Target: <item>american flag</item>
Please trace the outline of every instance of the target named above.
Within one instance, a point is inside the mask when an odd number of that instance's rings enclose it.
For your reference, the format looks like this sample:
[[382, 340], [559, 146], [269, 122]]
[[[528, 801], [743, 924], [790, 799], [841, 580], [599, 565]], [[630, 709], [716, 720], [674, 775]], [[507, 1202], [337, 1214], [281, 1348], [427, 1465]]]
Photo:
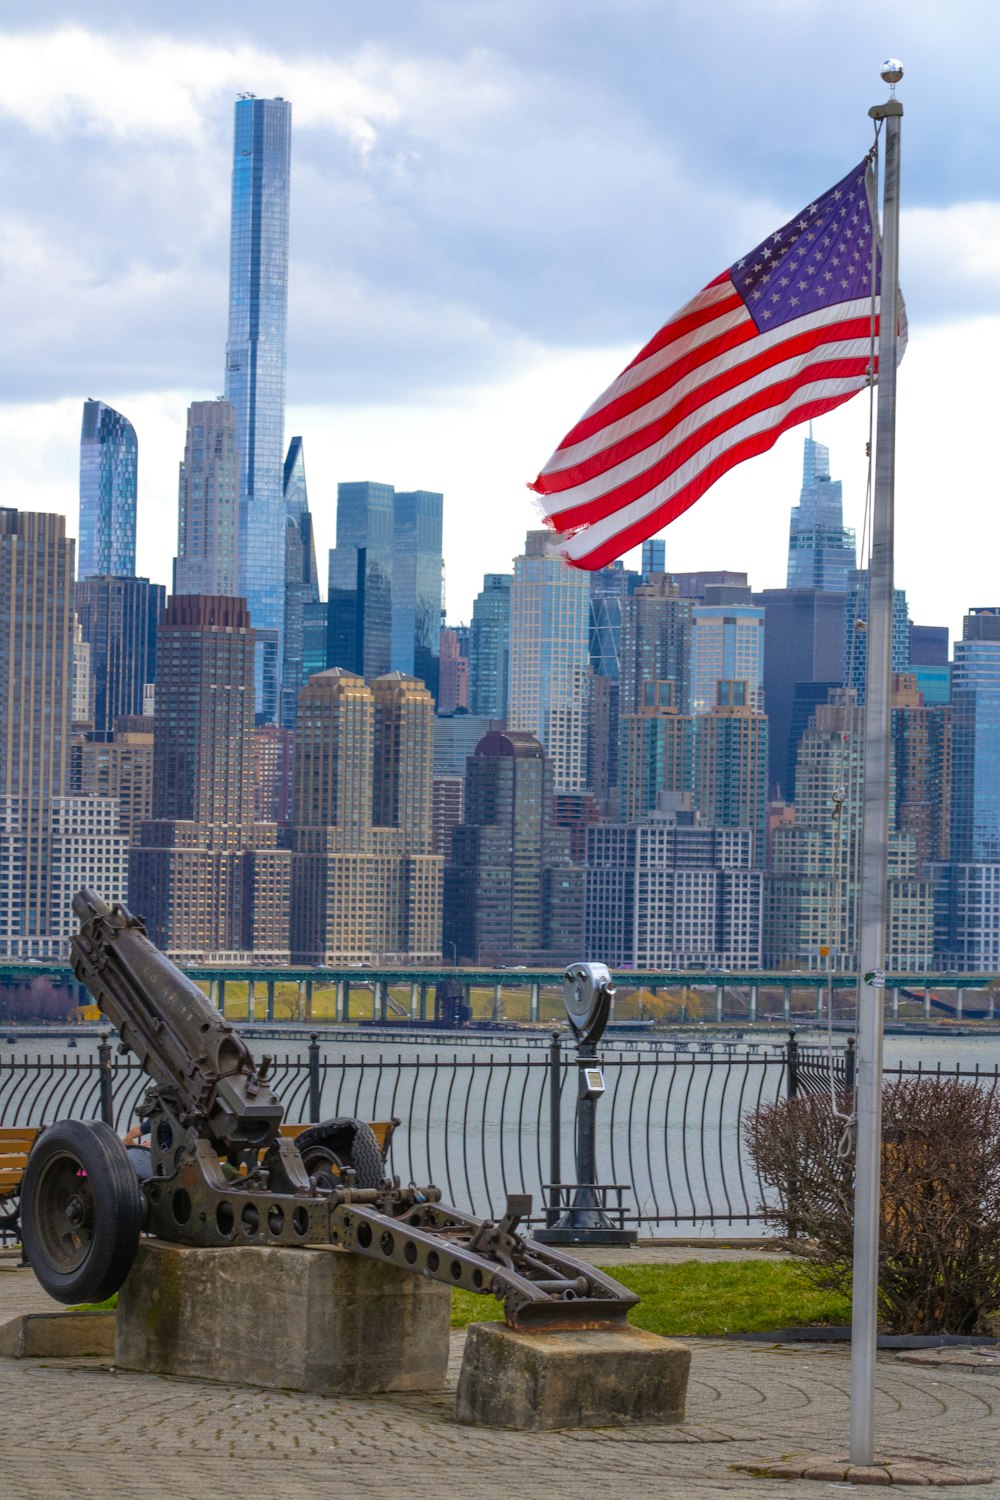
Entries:
[[[866, 158], [836, 185], [710, 283], [661, 328], [563, 440], [531, 487], [541, 496], [546, 521], [559, 535], [557, 550], [574, 566], [595, 571], [657, 532], [691, 506], [720, 477], [739, 462], [768, 450], [786, 429], [834, 408], [868, 385], [870, 363], [877, 363], [878, 300], [872, 301], [873, 270], [877, 295], [880, 271], [873, 180]], [[900, 299], [900, 358], [905, 344], [905, 317]]]

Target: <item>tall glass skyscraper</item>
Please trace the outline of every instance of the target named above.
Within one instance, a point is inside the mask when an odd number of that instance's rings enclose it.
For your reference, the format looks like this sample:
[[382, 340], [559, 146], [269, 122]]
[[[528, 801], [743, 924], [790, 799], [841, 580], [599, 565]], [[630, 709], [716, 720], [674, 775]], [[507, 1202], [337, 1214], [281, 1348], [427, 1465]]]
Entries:
[[419, 490], [411, 492], [395, 492], [394, 499], [391, 668], [422, 680], [436, 701], [438, 697], [443, 570], [442, 553], [443, 499], [442, 493]]
[[373, 482], [342, 482], [338, 486], [336, 547], [329, 552], [328, 640], [327, 655], [331, 668], [341, 668], [370, 680], [390, 670], [392, 635], [394, 512], [394, 486]]
[[261, 99], [249, 95], [236, 101], [232, 187], [229, 324], [226, 352], [225, 396], [234, 406], [240, 457], [239, 592], [246, 597], [255, 633], [255, 697], [258, 722], [274, 722], [278, 715], [284, 607], [285, 512], [283, 497], [284, 419], [288, 269], [291, 104], [283, 99]]
[[511, 574], [485, 574], [483, 586], [473, 605], [469, 654], [469, 709], [471, 714], [502, 720], [506, 719], [508, 694]]
[[787, 579], [787, 588], [806, 588], [846, 592], [855, 564], [855, 532], [843, 526], [841, 482], [830, 479], [829, 448], [813, 440], [811, 427], [804, 444], [803, 482], [798, 506], [792, 508], [790, 528]]
[[203, 594], [236, 596], [238, 588], [239, 453], [233, 407], [227, 400], [193, 401], [188, 411], [185, 450], [179, 476], [178, 551], [174, 567], [174, 594]]
[[[283, 485], [285, 516], [285, 600], [281, 700], [281, 723], [294, 730], [296, 718], [297, 694], [306, 681], [304, 632], [307, 606], [317, 604], [320, 599], [312, 522], [309, 509], [302, 439], [295, 435], [291, 440], [284, 464]], [[317, 670], [325, 668], [325, 644], [322, 661]]]
[[996, 753], [1000, 731], [1000, 609], [973, 609], [963, 620], [963, 640], [955, 642], [952, 687], [952, 710], [953, 714], [951, 858], [959, 862], [1000, 863], [1000, 759]]
[[83, 405], [80, 454], [80, 503], [78, 577], [82, 579], [95, 576], [132, 576], [135, 571], [137, 476], [137, 438], [131, 423], [122, 415], [101, 401], [87, 398]]

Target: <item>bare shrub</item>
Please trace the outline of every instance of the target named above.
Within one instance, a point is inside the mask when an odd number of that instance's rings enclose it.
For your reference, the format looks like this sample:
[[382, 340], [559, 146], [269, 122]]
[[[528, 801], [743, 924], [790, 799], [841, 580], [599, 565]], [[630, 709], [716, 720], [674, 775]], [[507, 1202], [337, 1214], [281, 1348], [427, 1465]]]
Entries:
[[[1000, 1100], [996, 1088], [939, 1077], [894, 1081], [884, 1086], [879, 1291], [880, 1320], [886, 1331], [915, 1334], [987, 1332], [1000, 1311]], [[822, 1286], [850, 1293], [853, 1246], [853, 1153], [837, 1154], [844, 1123], [833, 1116], [828, 1099], [809, 1096], [763, 1106], [750, 1117], [745, 1128], [747, 1146], [762, 1183], [775, 1191], [777, 1201], [763, 1206], [764, 1217], [809, 1258], [811, 1277]]]

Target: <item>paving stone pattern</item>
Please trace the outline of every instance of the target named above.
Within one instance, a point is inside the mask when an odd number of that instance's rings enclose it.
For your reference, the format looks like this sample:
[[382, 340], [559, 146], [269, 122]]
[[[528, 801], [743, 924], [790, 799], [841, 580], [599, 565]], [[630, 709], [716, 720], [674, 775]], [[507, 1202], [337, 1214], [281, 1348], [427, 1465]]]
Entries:
[[[836, 1453], [845, 1447], [848, 1428], [848, 1352], [840, 1346], [761, 1346], [694, 1340], [686, 1420], [681, 1426], [525, 1434], [456, 1427], [450, 1418], [464, 1334], [453, 1336], [448, 1389], [439, 1394], [331, 1399], [154, 1377], [115, 1370], [102, 1361], [0, 1361], [0, 1492], [6, 1500], [242, 1500], [257, 1494], [277, 1500], [314, 1500], [361, 1495], [379, 1500], [493, 1500], [494, 1496], [523, 1500], [711, 1500], [715, 1496], [813, 1497], [855, 1488], [831, 1481], [757, 1479], [733, 1469], [736, 1464], [764, 1465], [796, 1453]], [[1000, 1470], [1000, 1375], [951, 1367], [917, 1367], [882, 1353], [877, 1372], [879, 1440], [893, 1453], [932, 1453], [956, 1463]], [[0, 1276], [0, 1320], [37, 1302], [29, 1272]], [[942, 1492], [971, 1500], [1000, 1500], [1000, 1482]]]

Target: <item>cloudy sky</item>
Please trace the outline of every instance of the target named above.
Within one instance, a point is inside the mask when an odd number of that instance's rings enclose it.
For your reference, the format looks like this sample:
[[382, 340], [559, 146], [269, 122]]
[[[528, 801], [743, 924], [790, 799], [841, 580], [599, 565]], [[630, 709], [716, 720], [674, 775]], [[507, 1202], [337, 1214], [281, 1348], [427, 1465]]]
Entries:
[[[75, 535], [80, 404], [87, 395], [107, 400], [132, 419], [140, 440], [139, 570], [168, 583], [176, 535], [176, 481], [187, 403], [222, 392], [227, 296], [232, 101], [239, 91], [288, 97], [294, 106], [287, 431], [304, 437], [311, 500], [322, 551], [334, 543], [336, 482], [363, 478], [444, 490], [448, 618], [467, 619], [484, 571], [506, 570], [537, 516], [527, 485], [572, 422], [673, 310], [859, 160], [872, 140], [866, 108], [886, 95], [877, 68], [888, 53], [904, 59], [902, 278], [912, 338], [900, 375], [897, 572], [916, 620], [958, 627], [967, 605], [1000, 604], [995, 564], [997, 475], [989, 456], [998, 413], [997, 347], [1000, 342], [1000, 108], [992, 74], [1000, 40], [1000, 8], [983, 0], [821, 4], [816, 0], [469, 0], [284, 0], [173, 1], [169, 6], [39, 0], [0, 10], [0, 192], [0, 328], [0, 504], [67, 513]], [[729, 476], [666, 532], [668, 567], [746, 568], [755, 587], [784, 584], [788, 514], [800, 484], [801, 429]], [[860, 397], [816, 426], [844, 488], [848, 524], [862, 525], [868, 409]]]

